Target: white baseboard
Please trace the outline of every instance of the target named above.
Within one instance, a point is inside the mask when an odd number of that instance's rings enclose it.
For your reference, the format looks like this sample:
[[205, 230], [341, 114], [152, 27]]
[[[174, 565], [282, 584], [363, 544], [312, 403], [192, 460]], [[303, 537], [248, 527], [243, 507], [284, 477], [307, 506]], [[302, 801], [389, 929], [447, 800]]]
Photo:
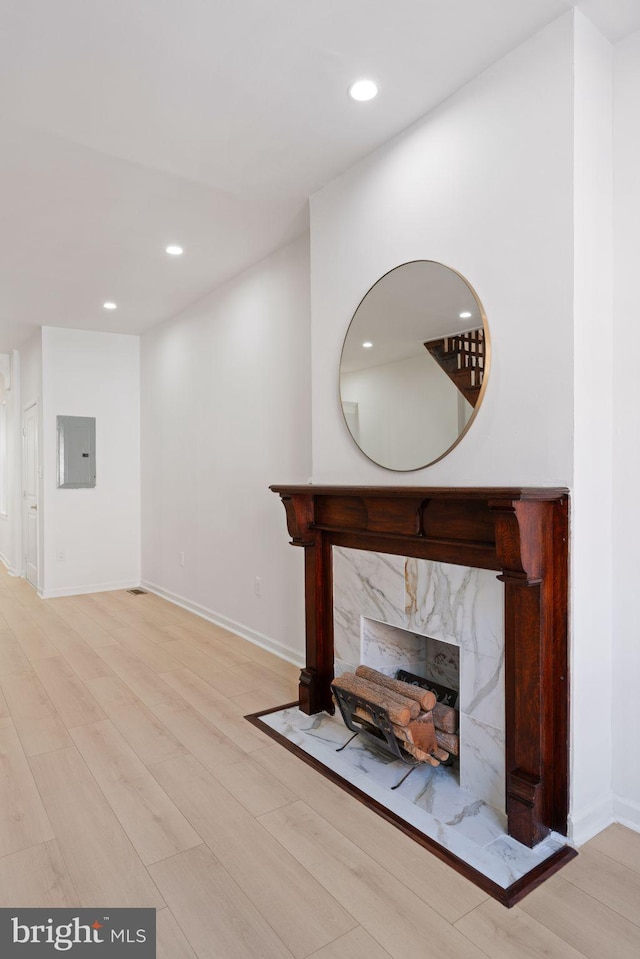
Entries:
[[19, 571], [12, 567], [10, 561], [3, 555], [5, 554], [0, 553], [0, 561], [6, 568], [9, 574], [14, 577], [20, 577], [23, 575], [21, 571]]
[[133, 588], [139, 585], [139, 581], [132, 581], [128, 580], [108, 583], [102, 583], [71, 587], [66, 587], [51, 589], [39, 590], [39, 595], [44, 599], [56, 598], [100, 592], [120, 590]]
[[569, 837], [574, 845], [579, 847], [609, 826], [616, 820], [613, 807], [613, 797], [608, 797], [592, 804], [585, 809], [569, 817]]
[[613, 796], [613, 808], [615, 821], [636, 831], [640, 832], [640, 803], [617, 796]]
[[304, 666], [304, 658], [302, 654], [296, 653], [276, 640], [218, 613], [148, 581], [143, 580], [141, 585], [146, 589], [214, 624], [233, 632], [257, 646], [270, 652], [284, 660], [300, 667]]

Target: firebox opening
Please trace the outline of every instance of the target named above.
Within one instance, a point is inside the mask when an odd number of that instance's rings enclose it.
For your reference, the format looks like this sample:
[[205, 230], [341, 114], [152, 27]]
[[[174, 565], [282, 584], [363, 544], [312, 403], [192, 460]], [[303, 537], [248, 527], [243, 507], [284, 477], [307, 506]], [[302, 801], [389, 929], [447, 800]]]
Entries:
[[[458, 786], [460, 782], [459, 771], [460, 741], [459, 733], [460, 659], [458, 646], [361, 616], [361, 637], [360, 664], [352, 670], [340, 664], [332, 690], [334, 701], [347, 728], [356, 736], [360, 733], [377, 738], [390, 753], [410, 766], [421, 763], [446, 766]], [[403, 713], [407, 713], [404, 723], [396, 721]]]

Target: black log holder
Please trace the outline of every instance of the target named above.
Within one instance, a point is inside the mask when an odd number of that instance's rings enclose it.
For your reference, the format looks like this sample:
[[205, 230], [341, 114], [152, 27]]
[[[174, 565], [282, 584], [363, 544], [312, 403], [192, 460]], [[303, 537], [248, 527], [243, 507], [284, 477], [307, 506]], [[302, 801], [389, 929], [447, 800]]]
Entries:
[[[411, 767], [391, 789], [395, 790], [404, 782], [417, 766], [425, 764], [423, 760], [419, 760], [405, 753], [400, 747], [397, 739], [393, 730], [393, 725], [385, 708], [372, 703], [368, 700], [351, 692], [335, 686], [332, 683], [331, 688], [346, 726], [354, 734], [341, 746], [337, 748], [336, 752], [342, 751], [360, 734], [364, 732], [382, 742], [390, 753], [404, 764]], [[357, 708], [371, 716], [372, 723], [360, 716], [355, 715]]]

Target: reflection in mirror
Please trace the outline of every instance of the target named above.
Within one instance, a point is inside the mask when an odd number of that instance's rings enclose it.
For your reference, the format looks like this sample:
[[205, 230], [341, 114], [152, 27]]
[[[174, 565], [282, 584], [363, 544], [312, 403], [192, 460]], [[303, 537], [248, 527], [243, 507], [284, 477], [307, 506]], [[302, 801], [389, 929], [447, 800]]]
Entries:
[[435, 261], [412, 261], [389, 271], [368, 291], [355, 312], [345, 338], [340, 365], [340, 389], [342, 408], [348, 429], [361, 450], [376, 463], [386, 468], [402, 471], [418, 469], [435, 462], [451, 450], [469, 428], [484, 395], [489, 365], [488, 331], [482, 306], [471, 286], [455, 271]]

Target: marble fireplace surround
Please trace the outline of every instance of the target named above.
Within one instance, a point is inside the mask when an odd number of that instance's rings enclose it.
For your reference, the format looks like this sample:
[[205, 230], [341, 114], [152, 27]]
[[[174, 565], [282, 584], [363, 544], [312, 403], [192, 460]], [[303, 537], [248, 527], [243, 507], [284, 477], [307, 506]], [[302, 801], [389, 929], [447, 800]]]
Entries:
[[394, 677], [399, 667], [459, 691], [460, 734], [459, 785], [464, 791], [505, 813], [504, 588], [494, 572], [412, 558], [333, 547], [335, 675], [354, 670], [361, 663]]
[[532, 848], [552, 830], [566, 836], [568, 808], [568, 722], [569, 688], [567, 645], [568, 490], [552, 488], [443, 488], [304, 486], [271, 486], [282, 499], [293, 544], [305, 550], [306, 660], [299, 686], [300, 710], [309, 715], [323, 711], [333, 712], [330, 689], [334, 668], [333, 547], [496, 571], [504, 587], [505, 792], [509, 836]]

